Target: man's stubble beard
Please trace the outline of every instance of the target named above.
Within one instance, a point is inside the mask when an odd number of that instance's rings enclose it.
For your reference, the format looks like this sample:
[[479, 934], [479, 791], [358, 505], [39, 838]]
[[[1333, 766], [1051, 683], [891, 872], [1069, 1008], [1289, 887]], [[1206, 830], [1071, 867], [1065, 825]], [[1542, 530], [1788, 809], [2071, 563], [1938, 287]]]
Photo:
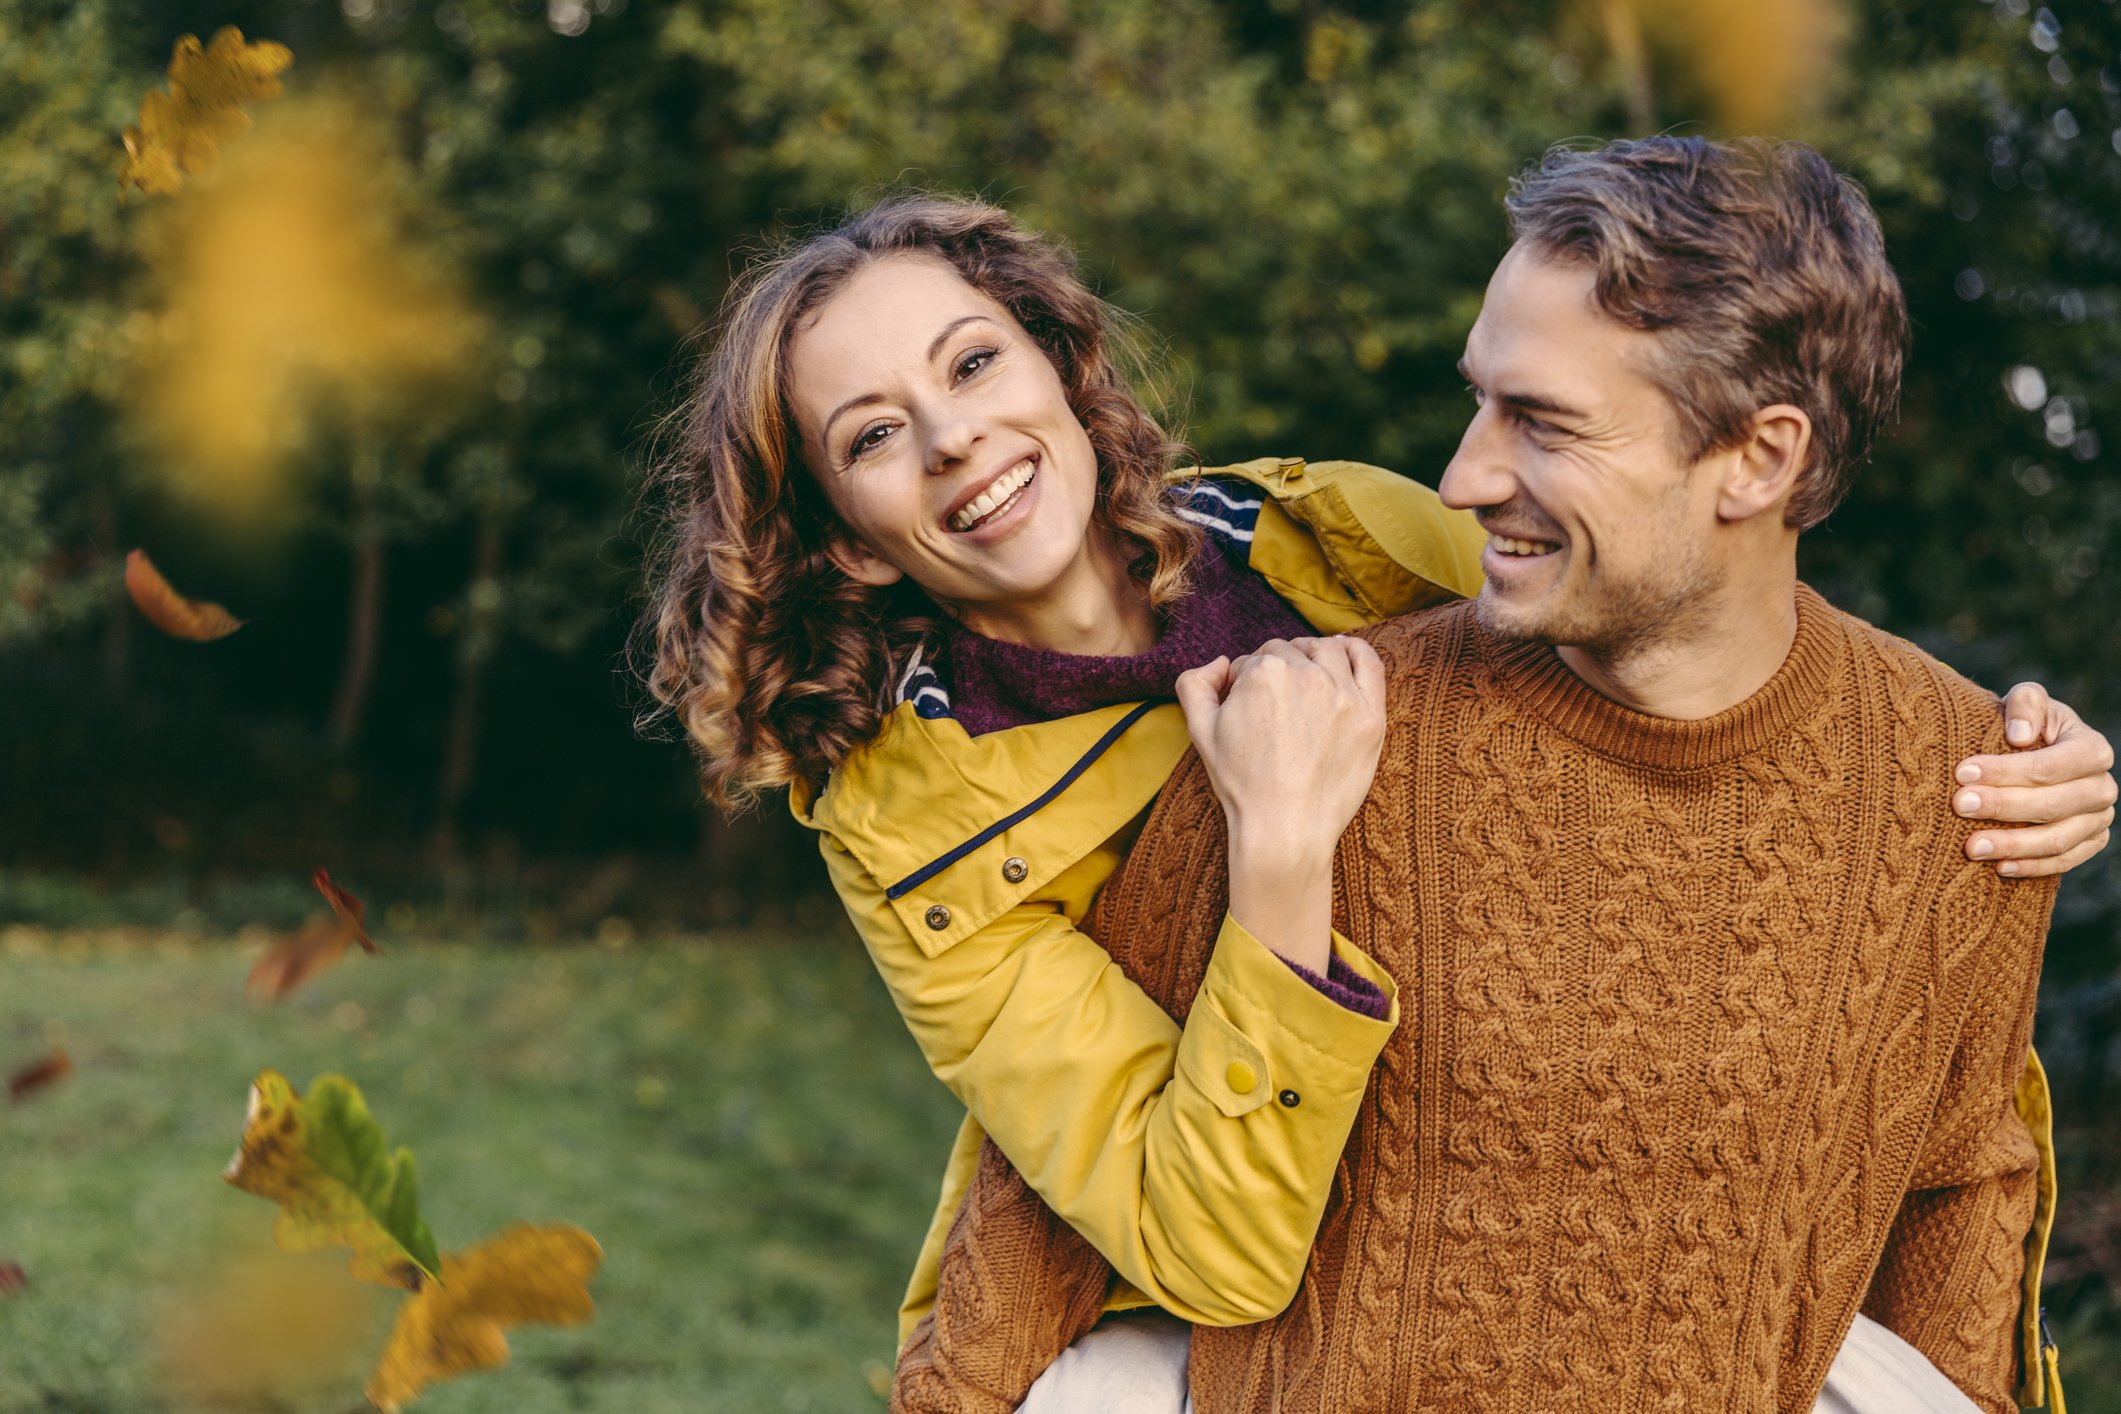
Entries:
[[1500, 638], [1576, 648], [1610, 669], [1622, 668], [1637, 659], [1687, 642], [1714, 617], [1713, 607], [1729, 580], [1725, 566], [1710, 563], [1697, 546], [1690, 546], [1686, 558], [1655, 575], [1617, 583], [1587, 584], [1576, 595], [1526, 618], [1507, 615], [1485, 590], [1475, 599], [1474, 612], [1482, 627]]

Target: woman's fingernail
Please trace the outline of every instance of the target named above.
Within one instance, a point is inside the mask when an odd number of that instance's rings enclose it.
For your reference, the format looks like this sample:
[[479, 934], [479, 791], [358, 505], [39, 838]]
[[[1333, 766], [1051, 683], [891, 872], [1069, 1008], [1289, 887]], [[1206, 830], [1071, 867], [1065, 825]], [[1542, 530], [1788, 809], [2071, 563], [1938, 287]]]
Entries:
[[1960, 764], [1956, 773], [1956, 779], [1960, 784], [1969, 785], [1979, 781], [1981, 773], [1979, 766], [1971, 762]]
[[2015, 861], [2005, 861], [1997, 866], [1999, 873], [2006, 876], [2016, 876], [2020, 871], [2020, 865]]
[[2021, 719], [2014, 719], [2007, 723], [2006, 731], [2007, 739], [2014, 744], [2023, 744], [2029, 742], [2034, 735], [2032, 724]]
[[1971, 857], [1979, 859], [1989, 857], [1994, 851], [1994, 846], [1991, 840], [1985, 837], [1977, 837], [1970, 843], [1968, 851]]
[[1959, 794], [1954, 801], [1955, 810], [1964, 815], [1971, 815], [1980, 807], [1980, 798], [1977, 792], [1966, 791]]

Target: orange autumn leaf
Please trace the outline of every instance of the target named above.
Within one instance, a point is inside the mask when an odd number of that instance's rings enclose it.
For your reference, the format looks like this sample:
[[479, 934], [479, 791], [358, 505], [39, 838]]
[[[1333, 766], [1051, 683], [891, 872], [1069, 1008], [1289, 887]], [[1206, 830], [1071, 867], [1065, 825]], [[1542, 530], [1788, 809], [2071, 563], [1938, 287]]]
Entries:
[[174, 637], [203, 642], [225, 637], [244, 625], [219, 604], [190, 599], [176, 592], [142, 550], [133, 550], [127, 555], [125, 582], [129, 595], [145, 617], [158, 628]]
[[602, 1249], [589, 1234], [576, 1227], [518, 1224], [464, 1253], [443, 1256], [439, 1283], [429, 1283], [402, 1304], [388, 1343], [365, 1390], [369, 1401], [384, 1414], [396, 1414], [432, 1383], [473, 1371], [501, 1367], [510, 1358], [505, 1329], [528, 1322], [558, 1325], [582, 1324], [594, 1318], [595, 1308], [585, 1286], [602, 1262]]
[[364, 951], [374, 954], [381, 952], [366, 932], [364, 923], [365, 907], [360, 899], [331, 879], [326, 869], [320, 867], [312, 874], [312, 884], [322, 893], [337, 919], [350, 933], [352, 940], [358, 942]]
[[276, 943], [252, 968], [245, 989], [259, 1000], [278, 1000], [314, 976], [335, 964], [353, 941], [372, 955], [381, 951], [364, 930], [365, 905], [356, 896], [333, 881], [325, 869], [318, 868], [311, 880], [329, 903], [334, 917], [314, 919]]
[[167, 90], [152, 90], [142, 101], [138, 124], [124, 129], [123, 140], [128, 156], [119, 173], [121, 196], [129, 186], [148, 194], [169, 194], [179, 189], [185, 174], [196, 174], [213, 164], [221, 144], [247, 130], [250, 121], [240, 105], [280, 95], [282, 86], [276, 75], [293, 61], [290, 49], [273, 42], [246, 42], [235, 27], [224, 27], [204, 46], [189, 33], [177, 41], [167, 73]]
[[74, 1068], [67, 1052], [59, 1048], [49, 1055], [14, 1072], [7, 1083], [10, 1099], [19, 1102], [69, 1076]]
[[246, 983], [246, 991], [255, 1000], [275, 1002], [336, 963], [343, 954], [350, 939], [348, 931], [335, 919], [316, 918], [279, 940], [254, 964]]
[[15, 1295], [26, 1289], [28, 1284], [26, 1274], [20, 1264], [12, 1261], [0, 1262], [0, 1295]]

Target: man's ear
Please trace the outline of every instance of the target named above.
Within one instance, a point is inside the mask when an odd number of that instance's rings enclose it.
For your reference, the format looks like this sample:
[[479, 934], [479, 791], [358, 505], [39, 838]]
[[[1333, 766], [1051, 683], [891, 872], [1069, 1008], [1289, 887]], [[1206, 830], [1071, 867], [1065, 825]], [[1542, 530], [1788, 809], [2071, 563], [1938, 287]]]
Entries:
[[1728, 522], [1748, 520], [1785, 506], [1808, 462], [1813, 429], [1808, 414], [1793, 405], [1776, 404], [1761, 409], [1754, 417], [1749, 435], [1730, 451], [1718, 504], [1718, 517]]
[[875, 587], [882, 587], [896, 582], [903, 577], [903, 572], [874, 554], [870, 549], [843, 531], [835, 531], [826, 544], [826, 554], [833, 563], [856, 582]]

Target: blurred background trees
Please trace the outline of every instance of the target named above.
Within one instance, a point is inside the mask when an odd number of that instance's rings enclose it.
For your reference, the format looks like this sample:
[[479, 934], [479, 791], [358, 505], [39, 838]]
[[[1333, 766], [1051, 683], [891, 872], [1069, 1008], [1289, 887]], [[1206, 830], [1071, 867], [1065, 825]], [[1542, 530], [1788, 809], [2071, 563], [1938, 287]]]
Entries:
[[[1500, 200], [1510, 173], [1557, 139], [1670, 129], [1802, 136], [1863, 180], [1879, 209], [1916, 318], [1904, 417], [1844, 509], [1805, 541], [1806, 574], [1841, 603], [1922, 642], [1992, 687], [2037, 675], [2111, 732], [2121, 729], [2115, 411], [2121, 404], [2121, 7], [2108, 0], [1488, 0], [1163, 0], [0, 0], [0, 916], [162, 916], [186, 908], [221, 922], [291, 908], [318, 862], [401, 905], [542, 936], [628, 917], [704, 923], [787, 908], [822, 885], [807, 844], [775, 813], [728, 823], [701, 807], [683, 746], [638, 738], [621, 661], [643, 531], [633, 492], [704, 321], [748, 250], [903, 182], [987, 195], [1076, 242], [1094, 282], [1166, 340], [1194, 440], [1211, 462], [1284, 452], [1372, 459], [1433, 482], [1467, 414], [1453, 365], [1504, 237]], [[286, 94], [176, 195], [118, 202], [119, 137], [181, 36], [231, 25], [294, 50]], [[2093, 1105], [2115, 1072], [2121, 872], [2109, 859], [2071, 881], [2054, 941], [2043, 1043]], [[250, 626], [204, 647], [143, 632], [118, 584], [125, 550], [144, 546], [181, 589], [224, 602]], [[2121, 1209], [2107, 1207], [2104, 1258], [2065, 1256], [2085, 1283], [2121, 1267]]]

